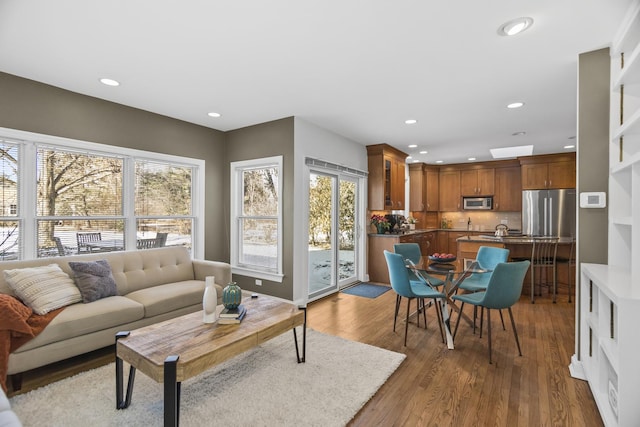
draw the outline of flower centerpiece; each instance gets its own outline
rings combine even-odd
[[[384,234],[386,230],[390,229],[390,222],[384,216],[375,214],[371,216],[371,224],[375,226],[378,234]]]

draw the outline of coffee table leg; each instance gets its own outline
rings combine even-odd
[[[130,369],[127,388],[126,399],[123,400],[123,361],[117,355],[117,350],[116,353],[115,363],[116,367],[116,409],[125,409],[130,405],[134,383],[136,370],[132,365]],[[130,332],[128,331],[121,331],[116,334],[116,340],[129,336]]]
[[[294,337],[294,341],[296,349],[296,354],[298,363],[305,363],[306,359],[306,334],[307,310],[306,306],[299,306],[298,308],[304,311],[303,333],[302,354],[302,358],[300,358],[297,337],[296,329],[293,328]]]
[[[179,357],[178,355],[173,355],[166,358],[164,364],[164,426],[179,426],[179,420],[180,392],[181,383],[177,381],[177,364]]]

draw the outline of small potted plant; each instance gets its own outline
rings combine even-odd
[[[371,216],[371,224],[375,226],[378,234],[384,234],[390,227],[390,223],[384,216],[375,214]]]
[[[415,230],[416,224],[418,222],[414,217],[410,216],[409,216],[407,220],[407,222],[409,225],[409,229],[411,230]]]

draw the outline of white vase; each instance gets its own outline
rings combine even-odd
[[[212,323],[216,322],[217,318],[216,308],[217,306],[217,293],[216,289],[214,285],[214,276],[207,276],[205,279],[205,289],[203,297],[203,323]]]

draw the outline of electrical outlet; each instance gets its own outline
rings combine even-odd
[[[258,286],[262,286],[262,280],[260,279],[256,279],[255,281],[255,285]]]
[[[507,219],[503,219],[502,221],[501,219],[501,224],[508,225],[508,221]]]

